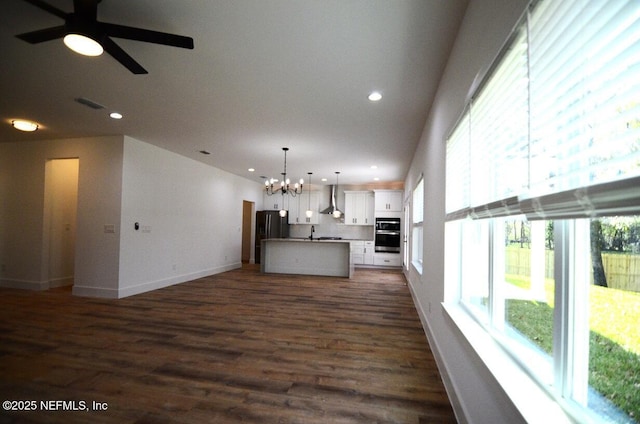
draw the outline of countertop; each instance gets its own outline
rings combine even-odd
[[[296,242],[310,242],[308,241],[315,242],[340,242],[363,241],[370,241],[372,240],[356,239],[335,239],[329,238],[315,237],[311,240],[307,237],[305,238],[279,238],[263,239],[266,241],[274,241],[285,242],[289,241]]]

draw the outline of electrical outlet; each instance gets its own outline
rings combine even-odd
[[[104,227],[104,233],[111,234],[115,233],[115,225],[111,224],[105,224]]]

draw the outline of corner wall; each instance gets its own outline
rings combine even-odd
[[[0,216],[0,263],[5,267],[0,276],[0,285],[9,287],[33,289],[49,289],[49,280],[44,233],[45,166],[48,160],[59,158],[79,158],[78,210],[76,228],[75,282],[80,285],[108,290],[116,290],[118,281],[117,268],[118,260],[119,240],[103,232],[103,224],[119,225],[123,143],[122,136],[5,143],[0,143],[0,190],[3,207]]]
[[[474,89],[479,83],[528,4],[527,0],[479,0],[470,2],[451,54],[405,182],[405,189],[409,196],[421,175],[424,175],[424,218],[423,275],[418,274],[411,266],[406,274],[417,307],[457,416],[460,423],[514,423],[525,422],[522,416],[442,308],[445,297],[444,279],[445,207],[445,140],[464,110],[465,105]]]
[[[79,158],[78,199],[74,285],[73,294],[83,296],[119,298],[213,274],[241,266],[242,230],[242,200],[254,201],[257,208],[262,208],[262,185],[128,137],[114,136],[10,143],[0,143],[0,286],[41,290],[49,288],[44,230],[45,165],[47,160],[57,158]],[[141,229],[134,231],[134,222],[139,222]]]
[[[261,207],[262,197],[262,185],[129,137],[125,137],[124,150],[120,263],[118,298],[151,290],[240,267],[242,258],[242,232],[243,200],[252,201]],[[134,229],[137,221],[139,229]]]

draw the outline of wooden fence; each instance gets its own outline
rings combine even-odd
[[[640,255],[634,254],[606,253],[603,251],[602,256],[607,282],[609,287],[628,291],[640,292]],[[530,275],[530,262],[531,258],[530,249],[513,246],[508,246],[506,249],[506,273],[518,275]],[[545,278],[553,278],[554,267],[553,258],[553,251],[545,250]],[[593,280],[589,281],[592,285]]]

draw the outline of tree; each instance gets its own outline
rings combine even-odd
[[[545,234],[546,244],[546,248],[550,250],[554,250],[554,222],[555,221],[551,220],[547,222],[547,224]]]
[[[602,225],[600,219],[592,219],[590,225],[591,247],[591,256],[593,272],[594,284],[598,286],[608,287],[602,257],[602,247],[604,243],[604,238],[602,230]]]

